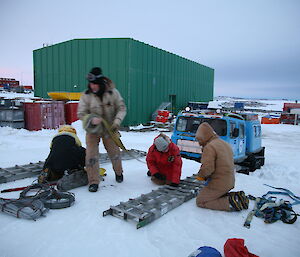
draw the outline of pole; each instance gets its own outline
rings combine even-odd
[[[27,188],[29,186],[24,186],[26,187],[11,188],[2,190],[0,193],[6,193],[10,192],[21,191]],[[53,186],[57,184],[58,183],[53,183],[48,185]]]

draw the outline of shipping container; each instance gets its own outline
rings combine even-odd
[[[288,112],[289,114],[290,110],[290,109],[299,108],[300,108],[300,103],[284,103],[283,112]]]
[[[300,124],[300,115],[295,114],[283,113],[282,113],[280,118],[280,122],[283,124],[287,124],[296,125]]]
[[[24,121],[0,121],[0,126],[3,127],[10,127],[18,129],[24,128]]]
[[[1,108],[0,111],[0,121],[24,121],[24,113],[23,108],[12,109],[4,108],[6,109]]]
[[[186,106],[189,101],[194,101],[207,102],[213,99],[214,70],[206,66],[136,40],[128,38],[112,38],[110,39],[76,39],[45,47],[38,49],[33,52],[34,65],[34,74],[35,96],[48,98],[48,92],[81,92],[85,90],[87,86],[86,75],[92,67],[98,66],[102,68],[104,74],[113,80],[124,99],[128,109],[128,113],[122,125],[136,125],[142,123],[147,123],[151,118],[151,114],[164,102],[171,102],[170,112],[176,113],[180,109]]]
[[[267,116],[262,117],[261,122],[261,124],[280,124],[280,117],[275,116],[271,115],[267,115]]]

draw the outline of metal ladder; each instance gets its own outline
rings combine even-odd
[[[12,167],[6,168],[0,168],[0,184],[9,182],[21,179],[33,177],[39,175],[41,172],[44,164],[45,163],[41,161],[36,163],[31,163],[24,165],[16,165]],[[147,153],[146,152],[134,149],[130,149],[132,150],[129,150],[130,155],[123,151],[121,151],[122,159],[123,160],[130,160],[136,158],[141,158],[145,157]],[[100,152],[99,157],[100,164],[106,163],[110,162],[110,160],[107,153],[101,153]]]
[[[103,212],[103,217],[110,215],[123,219],[127,221],[132,221],[137,224],[136,227],[138,229],[146,225],[159,218],[168,212],[184,203],[185,202],[197,196],[199,192],[205,185],[205,181],[198,181],[196,178],[197,174],[180,181],[179,187],[174,187],[166,185],[159,188],[147,194],[143,194],[136,198],[130,199],[126,202],[122,202],[116,206],[112,206],[107,210]]]

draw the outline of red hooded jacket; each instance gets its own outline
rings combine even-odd
[[[157,150],[154,144],[149,148],[148,153],[146,159],[148,168],[150,171],[152,176],[157,173],[160,173],[166,176],[166,180],[172,182],[170,183],[174,183],[179,184],[180,180],[182,164],[182,160],[180,155],[180,151],[177,145],[172,142],[169,144],[169,148],[167,152],[161,152]]]

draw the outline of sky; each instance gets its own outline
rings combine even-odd
[[[258,98],[300,99],[300,0],[253,0],[249,1],[235,0],[188,0],[184,1],[172,0],[153,0],[149,1],[137,0],[80,0],[0,0],[1,19],[0,24],[0,77],[14,77],[24,85],[33,84],[33,62],[32,51],[42,47],[44,43],[53,44],[76,38],[90,38],[129,37],[174,53],[213,68],[215,72],[214,96],[220,95],[241,97]]]

